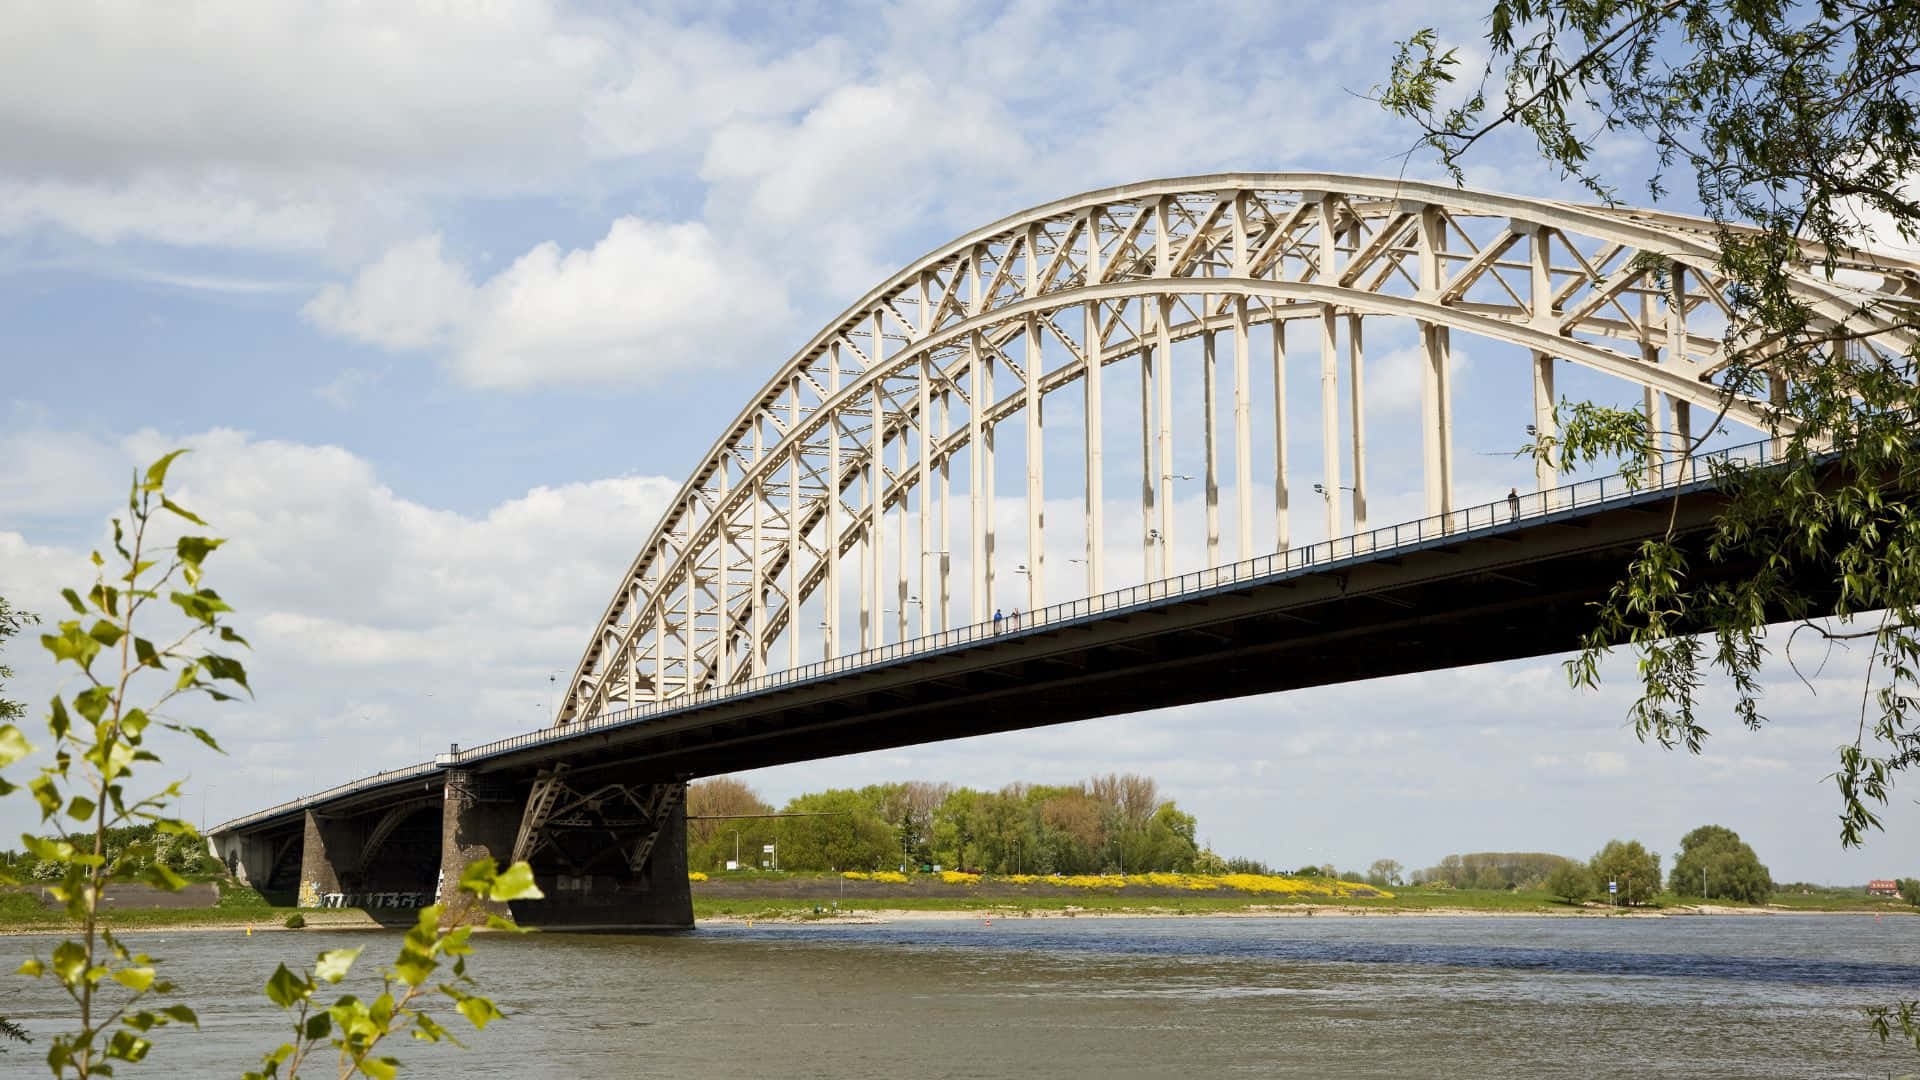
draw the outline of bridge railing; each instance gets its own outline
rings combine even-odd
[[[1783,439],[1766,439],[1687,458],[1651,461],[1641,476],[1605,475],[1550,489],[1534,491],[1224,565],[1053,605],[997,622],[983,622],[847,654],[669,699],[607,712],[581,722],[539,730],[437,756],[433,761],[367,777],[225,823],[215,831],[228,830],[365,789],[608,727],[638,724],[657,717],[888,664],[908,657],[938,653],[1099,618],[1184,597],[1333,568],[1395,550],[1411,551],[1518,527],[1610,501],[1666,494],[1688,486],[1709,484],[1727,468],[1764,466],[1778,461]]]

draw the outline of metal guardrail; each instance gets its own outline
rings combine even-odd
[[[585,721],[523,734],[438,756],[433,761],[378,773],[223,823],[210,831],[225,832],[364,790],[542,744],[564,742],[589,732],[638,724],[659,717],[882,666],[904,658],[941,653],[988,640],[1001,640],[1189,597],[1321,571],[1391,553],[1411,551],[1501,531],[1603,503],[1667,494],[1687,486],[1711,484],[1716,466],[1763,466],[1777,462],[1782,439],[1766,439],[1684,459],[1652,463],[1644,477],[1604,476],[1404,522],[1243,561],[1116,590],[1023,613],[1015,620],[979,623],[853,653],[658,702],[605,713]]]

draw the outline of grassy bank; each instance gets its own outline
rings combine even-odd
[[[113,928],[131,930],[191,926],[230,926],[236,928],[251,926],[260,929],[280,927],[295,908],[273,906],[256,891],[235,881],[216,882],[221,895],[213,905],[169,907],[113,906],[107,914]],[[65,931],[71,926],[62,907],[43,905],[36,890],[0,892],[0,931],[20,933]],[[333,921],[354,926],[366,920],[359,912],[342,912],[332,921],[326,917],[336,913],[304,912],[310,923]]]
[[[1647,904],[1621,910],[1598,903],[1573,904],[1540,890],[1477,890],[1430,887],[1366,890],[1347,883],[1294,878],[1289,888],[1260,891],[1223,887],[1201,888],[1153,885],[1145,875],[1104,881],[984,877],[960,884],[927,875],[889,875],[886,882],[849,880],[833,874],[716,875],[692,885],[696,919],[810,919],[891,912],[993,913],[1005,917],[1087,914],[1108,915],[1309,914],[1334,910],[1356,914],[1607,915],[1692,915],[1706,906],[1715,912],[1913,914],[1916,909],[1903,902],[1874,898],[1850,889],[1776,894],[1767,904],[1755,905],[1662,894]]]
[[[1623,911],[1596,904],[1576,905],[1536,890],[1477,890],[1419,887],[1379,890],[1323,879],[1286,878],[1242,883],[1258,888],[1235,888],[1191,876],[1153,875],[1055,880],[1030,876],[890,875],[851,878],[836,874],[747,872],[692,880],[695,920],[801,920],[880,916],[887,912],[981,914],[997,917],[1277,915],[1344,913],[1364,915],[1474,914],[1491,915],[1687,915],[1699,912],[1702,900],[1662,893],[1652,903]],[[221,881],[219,901],[211,906],[159,908],[115,907],[111,916],[114,926],[128,930],[197,927],[279,929],[295,908],[273,906],[251,888]],[[1743,905],[1718,900],[1706,902],[1716,912],[1765,914],[1822,913],[1912,915],[1916,909],[1904,902],[1866,896],[1858,890],[1815,889],[1775,894],[1767,905]],[[0,933],[58,932],[69,928],[62,910],[41,904],[36,891],[0,891]],[[309,928],[372,928],[370,917],[354,908],[301,912]]]

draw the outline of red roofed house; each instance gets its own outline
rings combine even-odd
[[[1867,889],[1868,895],[1898,898],[1900,894],[1897,881],[1891,880],[1874,880],[1869,882]]]

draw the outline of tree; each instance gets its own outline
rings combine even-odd
[[[1720,897],[1750,903],[1763,903],[1774,890],[1768,869],[1760,863],[1754,851],[1731,830],[1715,825],[1706,825],[1693,830],[1682,839],[1680,853],[1676,856],[1669,880],[1671,891],[1684,895],[1698,895],[1704,898]]]
[[[1602,882],[1617,882],[1617,897],[1622,904],[1632,905],[1648,902],[1659,890],[1661,881],[1658,855],[1648,851],[1637,841],[1622,841],[1610,840],[1593,858],[1590,865],[1596,892]]]
[[[1379,859],[1372,864],[1366,877],[1368,883],[1376,886],[1387,887],[1394,887],[1402,884],[1402,865],[1395,860],[1389,859]]]
[[[687,793],[688,865],[693,870],[718,870],[736,858],[751,866],[765,845],[777,840],[777,821],[769,817],[749,817],[743,815],[771,815],[774,810],[747,785],[731,777],[715,777],[690,784]]]
[[[1901,898],[1916,907],[1920,907],[1920,879],[1910,878],[1898,879],[1897,884]]]
[[[1513,127],[1531,135],[1545,158],[1610,202],[1616,189],[1589,157],[1597,139],[1635,132],[1647,140],[1656,161],[1643,183],[1657,201],[1670,170],[1685,169],[1717,229],[1730,316],[1721,392],[1775,398],[1785,466],[1764,471],[1729,467],[1722,477],[1731,496],[1704,550],[1707,562],[1753,562],[1762,569],[1726,584],[1694,571],[1672,535],[1645,545],[1605,604],[1569,671],[1577,685],[1594,685],[1604,653],[1623,644],[1640,656],[1638,698],[1630,713],[1640,737],[1698,752],[1708,735],[1697,694],[1710,671],[1722,671],[1735,689],[1733,716],[1750,728],[1762,725],[1759,675],[1769,652],[1765,626],[1784,617],[1817,640],[1864,640],[1869,646],[1865,707],[1839,754],[1840,840],[1853,847],[1874,827],[1897,774],[1920,763],[1920,564],[1905,556],[1920,542],[1920,522],[1904,497],[1920,474],[1920,413],[1910,409],[1920,343],[1898,352],[1865,340],[1880,328],[1920,328],[1920,300],[1874,299],[1843,312],[1817,311],[1793,289],[1805,257],[1830,278],[1858,246],[1920,237],[1920,96],[1911,59],[1920,49],[1920,7],[1903,0],[1827,0],[1818,4],[1716,0],[1494,0],[1481,87],[1455,108],[1440,104],[1460,60],[1425,29],[1402,42],[1379,101],[1421,127],[1420,141],[1455,175],[1483,137]],[[1563,402],[1561,432],[1528,448],[1563,466],[1617,457],[1632,471],[1654,448],[1644,415]],[[1831,601],[1837,623],[1814,618]]]
[[[1697,559],[1760,568],[1723,582],[1693,566],[1672,535],[1645,544],[1604,604],[1568,671],[1576,685],[1596,685],[1601,656],[1623,644],[1636,655],[1639,684],[1630,715],[1639,737],[1698,753],[1709,735],[1698,693],[1715,670],[1735,689],[1731,716],[1750,729],[1765,723],[1759,700],[1769,622],[1792,621],[1783,649],[1790,664],[1797,638],[1867,645],[1865,685],[1838,752],[1839,836],[1842,846],[1859,846],[1900,774],[1920,764],[1920,624],[1920,516],[1907,512],[1920,466],[1920,412],[1909,407],[1920,364],[1920,303],[1913,292],[1817,309],[1793,288],[1804,262],[1831,281],[1853,249],[1920,238],[1920,92],[1912,59],[1920,50],[1920,6],[1906,0],[1759,0],[1493,0],[1487,60],[1478,88],[1455,106],[1442,100],[1461,63],[1427,28],[1402,41],[1378,100],[1420,128],[1419,140],[1456,178],[1475,145],[1506,128],[1530,135],[1542,156],[1610,203],[1615,190],[1591,153],[1599,140],[1638,134],[1653,156],[1643,185],[1658,203],[1669,171],[1684,170],[1717,229],[1729,316],[1718,386],[1775,402],[1774,434],[1785,436],[1780,468],[1713,467],[1729,497]],[[1587,403],[1561,403],[1558,438],[1536,433],[1529,449],[1561,467],[1617,458],[1631,471],[1653,450],[1650,417]],[[1873,1013],[1873,1027],[1884,1038],[1896,1029],[1920,1050],[1920,1001]],[[1883,327],[1908,335],[1905,346],[1870,339]]]
[[[778,849],[782,869],[811,870],[869,870],[897,865],[899,858],[898,839],[870,802],[853,790],[839,789],[803,795],[788,802],[785,813],[815,815],[780,819]]]
[[[1567,860],[1550,872],[1545,879],[1545,888],[1552,894],[1570,903],[1582,903],[1593,894],[1593,879],[1587,869],[1575,862]]]

